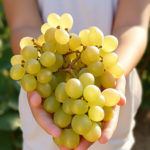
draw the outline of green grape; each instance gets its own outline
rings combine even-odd
[[[55,75],[58,85],[60,82],[64,82],[66,78],[66,73],[64,72],[56,72]]]
[[[41,33],[44,34],[45,34],[46,31],[50,28],[52,27],[47,23],[46,23],[42,25],[41,28]]]
[[[73,117],[71,125],[72,125],[72,129],[78,134],[83,135],[87,133],[91,128],[92,127],[92,123],[90,119],[89,119],[87,115],[83,114],[85,115],[76,115]]]
[[[65,53],[69,52],[69,44],[68,43],[63,45],[57,43],[56,45],[56,49],[58,54],[67,54]]]
[[[97,47],[93,46],[89,46],[82,52],[81,56],[81,60],[84,64],[88,64],[87,65],[97,61],[99,60],[99,54],[100,56],[99,49]]]
[[[68,99],[70,98],[66,99],[62,105],[62,108],[64,112],[70,115],[74,114],[72,113],[71,106],[74,100],[72,99]]]
[[[67,96],[70,96],[72,98],[78,98],[82,96],[83,88],[82,84],[81,84],[80,80],[76,79],[77,78],[73,78],[71,79],[70,79],[67,81],[65,89],[67,94],[69,95]]]
[[[69,41],[69,34],[67,33],[68,32],[63,29],[57,29],[55,32],[55,39],[59,44],[63,45],[68,43]]]
[[[24,62],[23,56],[21,55],[15,55],[11,57],[11,64],[12,66],[18,64],[20,64],[21,66],[22,62]]]
[[[89,85],[85,87],[83,93],[84,98],[89,102],[95,101],[95,100],[99,99],[99,98],[101,94],[101,92],[99,88],[95,85]]]
[[[76,133],[71,129],[64,129],[62,133],[62,138],[63,144],[66,148],[73,149],[77,147],[79,145],[80,139],[79,135]]]
[[[55,64],[56,60],[56,57],[54,53],[50,52],[45,52],[41,55],[40,60],[41,64],[46,67],[49,67]]]
[[[111,73],[112,74],[114,78],[120,78],[123,74],[124,73],[123,66],[119,63],[116,64],[107,69],[107,71]]]
[[[103,95],[101,93],[100,97],[97,97],[99,98],[92,100],[94,101],[89,101],[88,104],[90,107],[93,106],[97,106],[104,107],[105,103],[105,99]]]
[[[88,71],[94,75],[96,77],[97,77],[103,74],[104,72],[104,67],[102,63],[103,62],[98,61],[93,63],[89,65],[88,66]]]
[[[53,95],[51,96],[50,96],[44,100],[43,106],[46,111],[50,113],[53,113],[57,111],[60,105],[61,104],[57,101],[55,96]]]
[[[52,90],[54,91],[57,86],[58,82],[57,78],[56,78],[54,74],[52,77],[52,80],[50,82]]]
[[[80,115],[85,114],[88,110],[88,106],[86,102],[80,99],[76,100],[75,100],[72,102],[71,109],[74,115],[75,114]]]
[[[61,136],[57,138],[53,137],[53,140],[56,145],[61,146],[63,145],[62,134],[61,135]],[[62,130],[62,132],[63,132],[63,131]]]
[[[106,89],[102,92],[102,94],[105,98],[105,106],[109,107],[117,105],[120,100],[120,95],[118,91],[114,89],[110,88]]]
[[[56,51],[56,45],[50,42],[45,42],[44,44],[43,42],[42,49],[44,52],[49,51],[55,53]]]
[[[30,37],[23,37],[20,41],[20,48],[22,49],[27,46],[34,46],[33,41],[34,38]]]
[[[99,87],[101,86],[101,82],[100,77],[102,76],[97,76],[99,77],[95,77],[95,85]]]
[[[51,28],[47,30],[44,35],[44,38],[46,42],[50,42],[55,44],[56,43],[55,36],[56,28]]]
[[[43,34],[39,36],[37,40],[37,44],[41,46],[42,46],[45,41],[44,36]]]
[[[79,71],[78,76],[79,76],[84,73],[87,73],[88,72],[87,68],[83,68]]]
[[[34,76],[29,74],[28,74],[24,75],[24,76],[21,81],[21,84],[24,90],[28,92],[34,91],[35,90],[37,86],[37,82]]]
[[[113,52],[114,53],[108,53],[103,56],[103,63],[105,68],[107,68],[114,65],[118,62],[118,55],[117,54]]]
[[[99,77],[101,85],[105,88],[115,88],[116,86],[116,81],[114,77],[108,72],[107,71],[105,72]]]
[[[54,122],[58,127],[63,128],[67,127],[71,122],[72,117],[71,116],[71,115],[65,113],[62,109],[63,108],[59,108],[54,114]]]
[[[35,75],[36,74],[39,72],[41,67],[39,61],[38,61],[35,59],[30,59],[26,61],[25,64],[25,69],[27,73]]]
[[[24,60],[27,60],[33,58],[33,59],[37,59],[38,55],[38,51],[36,50],[37,49],[32,46],[28,46],[24,47],[21,51],[21,55],[23,56]]]
[[[22,79],[25,73],[25,69],[19,64],[15,64],[15,65],[11,67],[10,72],[10,77],[14,80],[18,80]]]
[[[88,36],[89,34],[89,30],[85,29],[86,30],[81,30],[79,34],[80,40],[81,38],[81,43],[85,46],[89,46]]]
[[[50,96],[52,92],[51,85],[48,83],[45,84],[41,83],[38,82],[37,86],[37,90],[40,95],[42,98],[46,98]]]
[[[118,45],[118,41],[116,37],[111,35],[107,35],[109,36],[105,36],[104,39],[102,46],[104,52],[110,52],[114,51],[117,47]]]
[[[101,46],[104,38],[103,32],[98,28],[94,26],[95,27],[91,27],[87,29],[90,31],[88,37],[89,44],[92,46]]]
[[[94,106],[90,107],[90,108],[88,112],[89,118],[93,121],[98,122],[104,119],[104,110],[99,106]]]
[[[99,125],[97,123],[93,122],[91,129],[84,135],[84,137],[87,141],[91,142],[95,142],[100,138],[101,134],[101,129]]]
[[[50,26],[52,27],[56,27],[60,25],[60,16],[59,15],[55,13],[53,13],[49,14],[49,16],[47,17],[47,21]]]
[[[58,84],[55,90],[55,94],[56,98],[59,102],[64,102],[68,97],[68,96],[65,90],[66,83],[64,82],[62,82]]]
[[[77,37],[79,36],[73,33],[71,34],[70,35],[69,45],[70,49],[75,51],[76,50],[80,47],[81,43],[81,41],[79,37]]]
[[[103,108],[104,110],[105,115],[103,120],[105,121],[109,121],[114,117],[115,113],[112,107],[105,107]]]
[[[61,15],[60,20],[60,27],[68,30],[69,31],[72,27],[73,23],[73,19],[71,15],[67,13],[65,13]]]
[[[95,80],[94,76],[90,73],[84,73],[80,75],[79,78],[80,82],[82,83],[83,87],[85,87],[89,85],[94,84]]]
[[[37,80],[41,83],[47,83],[51,81],[52,79],[52,73],[47,69],[41,69],[39,73],[38,71],[37,78]]]

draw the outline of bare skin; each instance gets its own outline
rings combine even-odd
[[[126,77],[130,72],[137,64],[141,58],[145,50],[147,39],[147,33],[150,15],[150,4],[149,0],[120,0],[114,23],[112,30],[112,34],[114,34],[119,40],[119,46],[116,51],[118,54],[120,63],[123,65]],[[13,51],[16,54],[20,52],[19,43],[20,39],[25,36],[31,36],[36,38],[40,33],[40,27],[42,23],[37,4],[36,0],[12,0],[14,1],[7,0],[3,0],[6,15],[11,34],[11,43]],[[43,109],[41,103],[41,98],[38,93],[34,91],[33,93],[28,93],[28,97],[31,110],[35,119],[42,128],[48,133],[56,137],[60,136],[61,130],[55,125],[50,117]],[[116,89],[120,92],[121,96],[120,102],[115,108],[115,115],[113,119],[109,122],[105,123],[101,138],[99,140],[101,144],[107,143],[112,136],[115,130],[117,124],[119,113],[119,109],[120,109],[119,105],[125,105],[125,99],[124,95],[125,89],[125,78],[123,77],[117,81],[117,85]],[[89,142],[84,139],[82,139],[78,147],[73,150],[85,150],[89,148],[92,143]],[[60,147],[61,150],[70,150],[64,147]]]

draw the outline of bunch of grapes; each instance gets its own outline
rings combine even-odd
[[[118,55],[113,51],[117,48],[118,42],[117,38],[111,35],[105,36],[99,28],[94,26],[84,30],[80,31],[79,35],[73,33],[69,33],[69,31],[72,27],[73,23],[73,19],[71,15],[66,13],[60,16],[52,12],[47,19],[47,23],[43,24],[41,28],[42,34],[36,39],[29,37],[22,38],[20,42],[21,54],[13,56],[11,60],[12,67],[10,73],[11,78],[15,80],[21,80],[21,85],[25,91],[30,92],[35,90],[39,93],[43,100],[43,108],[49,113],[53,114],[53,119],[55,124],[62,129],[62,135],[58,138],[53,138],[55,143],[60,146],[61,145],[71,149],[76,147],[79,143],[80,139],[80,135],[90,142],[94,142],[99,139],[101,135],[102,122],[111,120],[114,115],[113,108],[120,100],[120,94],[114,89],[116,85],[116,79],[121,77],[123,74],[123,69],[118,60]]]

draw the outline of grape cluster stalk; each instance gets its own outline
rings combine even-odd
[[[114,52],[118,45],[118,41],[117,38],[111,35],[104,36],[103,32],[98,27],[94,26],[81,30],[78,34],[70,33],[73,23],[73,17],[69,14],[65,13],[60,16],[58,14],[52,13],[47,17],[47,22],[41,26],[41,35],[36,39],[32,37],[25,37],[20,40],[20,55],[14,55],[11,59],[12,68],[10,70],[10,77],[14,80],[21,80],[21,85],[25,91],[30,92],[36,90],[42,98],[43,102],[43,107],[47,113],[53,114],[53,119],[55,124],[62,129],[62,135],[58,138],[53,138],[55,143],[60,146],[64,146],[71,149],[77,147],[80,141],[80,137],[82,136],[87,140],[91,142],[97,141],[101,136],[101,131],[103,126],[103,122],[111,120],[114,115],[113,106],[117,105],[120,99],[119,93],[115,90],[116,84],[116,80],[122,76],[124,72],[122,67],[118,60],[118,55]]]

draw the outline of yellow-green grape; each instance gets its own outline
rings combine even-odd
[[[38,43],[41,47],[45,41],[44,36],[44,34],[43,34],[39,36],[37,40],[37,45]]]
[[[88,66],[88,71],[94,75],[96,77],[97,77],[103,74],[104,72],[104,67],[102,63],[103,62],[98,61],[93,63],[89,65]]]
[[[99,77],[95,77],[95,85],[99,87],[101,86],[101,84],[100,77],[102,76],[97,76]]]
[[[20,48],[22,49],[27,46],[34,46],[33,41],[34,38],[30,37],[23,37],[20,41]]]
[[[42,49],[44,52],[49,51],[55,53],[56,51],[56,45],[53,43],[49,42],[45,42],[44,44],[43,42]]]
[[[90,85],[94,84],[95,80],[94,76],[92,75],[94,74],[88,73],[84,73],[80,75],[79,79],[83,86],[84,87],[88,86],[86,85]]]
[[[70,35],[69,46],[71,50],[76,50],[80,47],[81,43],[81,41],[78,35],[73,33],[71,34]]]
[[[32,46],[27,46],[25,47],[21,50],[21,54],[25,60],[32,59],[30,58],[37,59],[38,55],[38,51],[36,50],[37,49]]]
[[[69,52],[69,44],[68,43],[63,45],[57,43],[56,46],[56,50],[58,51],[55,51],[59,54],[67,54],[65,53]]]
[[[51,71],[50,71],[47,69],[42,69],[38,72],[37,76],[37,80],[41,83],[47,83],[51,81],[52,79],[52,75]]]
[[[35,59],[30,59],[26,61],[25,64],[25,69],[27,73],[35,75],[36,74],[39,72],[41,67],[39,61],[38,61]]]
[[[58,127],[63,128],[67,127],[71,122],[72,117],[71,116],[71,115],[65,113],[62,109],[63,108],[59,108],[54,114],[54,122]]]
[[[43,106],[46,111],[50,113],[53,113],[57,111],[60,105],[61,104],[57,101],[55,96],[53,95],[49,97],[44,100]]]
[[[88,40],[90,45],[92,46],[96,45],[94,46],[101,46],[104,39],[104,36],[102,31],[98,28],[94,26],[95,27],[91,27],[87,29],[90,31],[88,36]]]
[[[46,23],[42,25],[41,28],[41,33],[44,34],[45,34],[46,31],[50,28],[52,27],[47,23]]]
[[[41,55],[40,60],[41,64],[46,67],[49,67],[55,64],[56,60],[56,57],[54,53],[50,52],[45,52]]]
[[[89,34],[89,30],[85,29],[86,30],[81,30],[79,34],[80,40],[81,38],[81,43],[85,46],[89,46],[88,36]]]
[[[14,80],[18,80],[22,79],[25,73],[25,69],[19,64],[15,64],[15,65],[11,67],[10,72],[10,77]]]
[[[66,99],[62,105],[62,108],[65,113],[72,115],[73,113],[71,107],[72,104],[74,100],[69,98],[67,99]]]
[[[80,139],[79,135],[76,133],[71,129],[64,129],[62,133],[62,137],[63,145],[68,148],[70,149],[74,149],[75,148],[79,145]]]
[[[55,38],[58,43],[62,45],[67,44],[69,41],[69,34],[67,33],[68,32],[63,29],[57,29],[55,32]]]
[[[44,37],[45,41],[48,42],[56,43],[55,36],[56,28],[51,28],[49,29],[45,32]]]
[[[59,15],[55,13],[52,13],[48,15],[47,20],[48,24],[52,27],[56,27],[60,25],[60,16]]]
[[[24,90],[28,92],[34,91],[35,90],[37,86],[37,82],[34,76],[29,74],[28,74],[24,75],[24,76],[21,81],[21,84]]]
[[[58,83],[57,79],[54,74],[52,77],[52,79],[50,83],[52,90],[56,90],[55,89]]]
[[[118,61],[118,63],[114,65],[107,69],[107,71],[111,73],[112,74],[114,78],[119,78],[123,75],[124,71],[123,67]]]
[[[64,82],[62,82],[58,84],[55,90],[55,94],[56,98],[59,102],[64,102],[68,97],[68,96],[65,90],[66,83]]]
[[[59,146],[62,146],[63,145],[62,134],[60,135],[62,136],[55,138],[54,136],[53,139],[54,143]],[[63,131],[62,130],[62,132],[63,132]]]
[[[103,108],[105,115],[103,120],[105,121],[109,121],[113,118],[115,114],[113,108],[111,107],[105,107]]]
[[[56,72],[55,75],[58,85],[60,82],[64,82],[66,78],[66,73],[64,72]]]
[[[89,118],[93,121],[98,122],[104,119],[104,110],[99,106],[94,106],[90,107],[90,108],[88,112]]]
[[[101,129],[99,125],[97,123],[93,122],[91,129],[84,135],[84,137],[87,141],[92,142],[96,142],[101,136]]]
[[[73,78],[71,79],[70,79],[67,81],[65,89],[67,94],[69,95],[67,96],[70,96],[72,98],[78,98],[82,96],[83,88],[82,84],[81,84],[80,80],[76,79],[77,78]]]
[[[106,88],[103,92],[102,90],[102,94],[105,98],[105,106],[109,107],[117,105],[120,100],[120,95],[118,91],[114,89],[110,88],[107,89]]]
[[[106,54],[109,54],[106,52],[104,52],[102,48],[99,48],[100,52],[100,56],[102,57]]]
[[[97,98],[98,100],[101,94],[101,92],[99,88],[95,85],[89,85],[85,87],[83,93],[84,98],[89,102],[95,101]]]
[[[107,71],[105,72],[99,77],[101,85],[105,88],[115,88],[116,86],[116,81],[114,77],[108,72]]]
[[[16,64],[22,64],[22,62],[24,62],[23,56],[21,55],[15,55],[11,57],[11,64],[12,66]]]
[[[109,35],[107,36],[106,37],[105,35],[104,40],[102,44],[102,48],[104,52],[111,52],[115,50],[117,48],[118,44],[118,40],[115,36]]]
[[[98,48],[94,46],[90,46],[88,47],[82,52],[81,57],[81,61],[85,64],[90,64],[99,60],[99,57],[100,53]]]
[[[87,73],[88,72],[87,68],[83,68],[79,71],[78,76],[79,76],[84,73]]]
[[[80,99],[76,99],[78,100],[75,100],[72,102],[71,109],[74,115],[75,114],[80,115],[85,114],[88,110],[88,106],[86,102]]]
[[[48,83],[45,84],[41,83],[38,82],[37,86],[37,90],[40,95],[42,98],[46,98],[50,96],[52,92],[51,85]]]
[[[71,125],[72,125],[72,129],[78,134],[83,135],[87,133],[91,128],[92,126],[92,122],[88,117],[88,116],[84,114],[85,115],[76,115],[73,117]]]
[[[106,53],[103,57],[103,63],[105,68],[111,67],[111,66],[115,65],[118,61],[118,55],[117,54],[113,52],[114,53]]]
[[[93,106],[97,106],[104,107],[105,103],[105,99],[103,95],[101,93],[100,97],[97,97],[99,98],[92,100],[94,101],[89,101],[88,104],[90,107]]]

